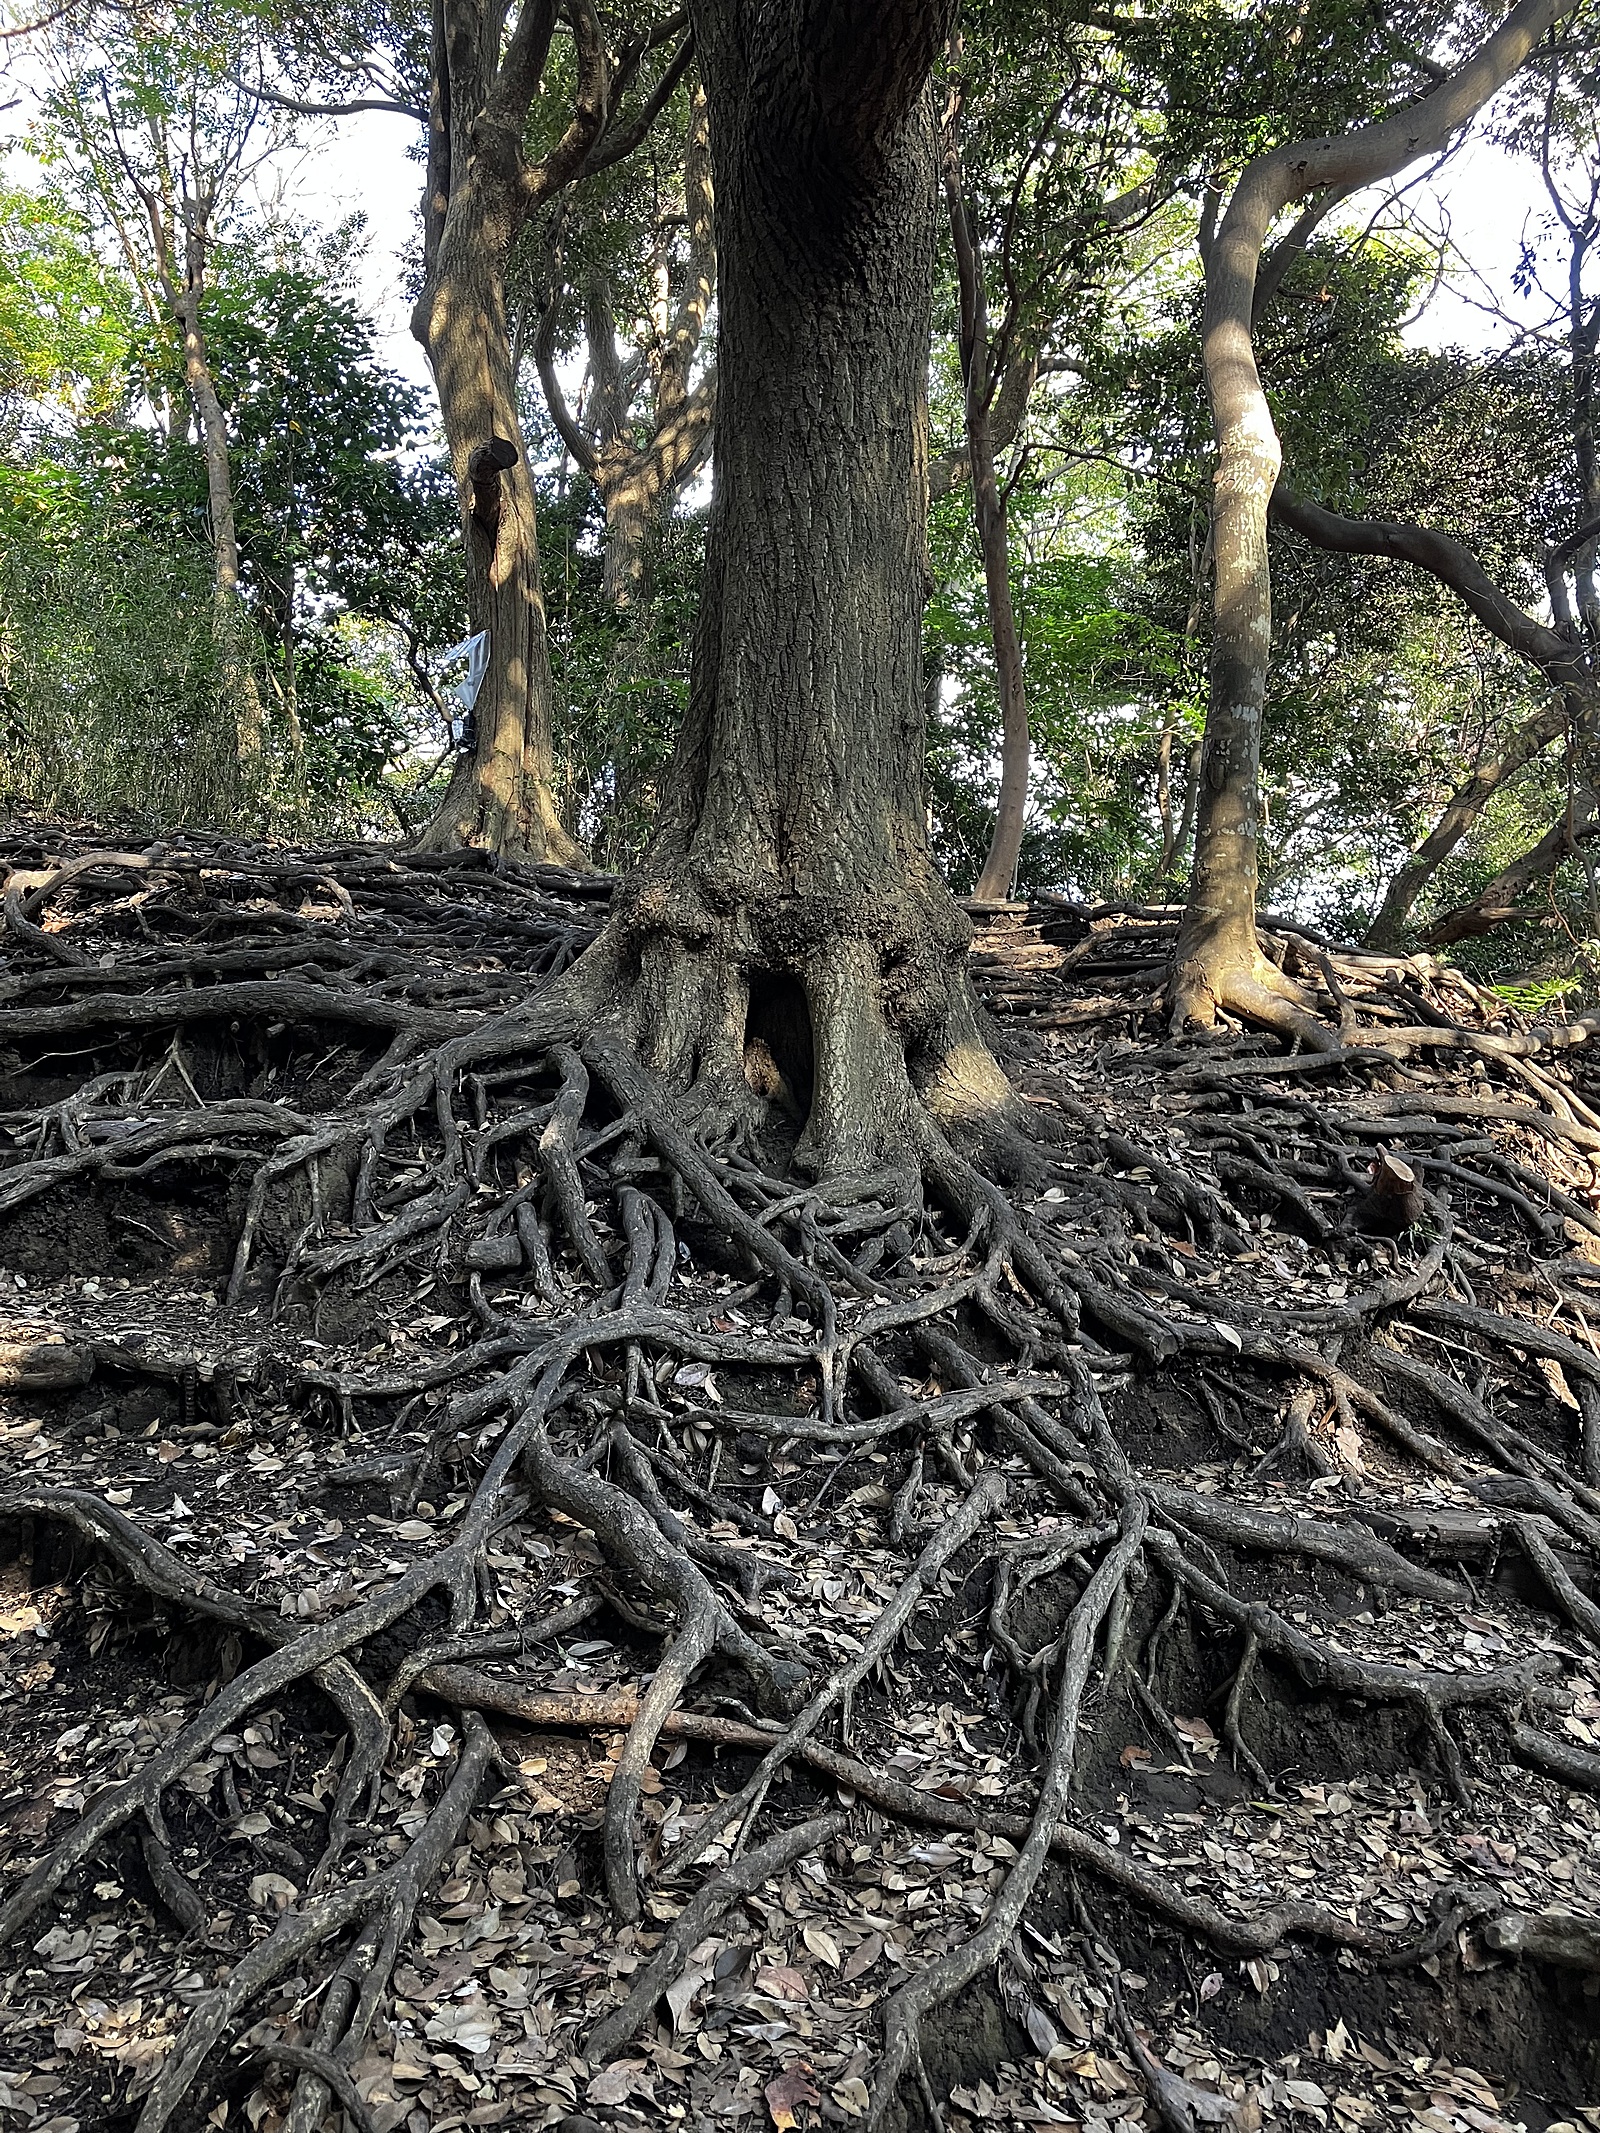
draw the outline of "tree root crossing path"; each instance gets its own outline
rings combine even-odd
[[[569,972],[604,924],[609,882],[481,856],[240,847],[189,837],[134,851],[46,827],[10,833],[0,994],[3,1854],[0,2099],[37,2133],[103,2126],[430,2133],[476,2126],[1548,2126],[1600,2101],[1600,1342],[1600,1107],[1585,1094],[1588,1029],[1535,1026],[1432,959],[1357,955],[1284,923],[1263,926],[1263,950],[1325,1002],[1337,1047],[1298,1055],[1241,1030],[1175,1045],[1156,1013],[1176,913],[1044,902],[979,910],[973,965],[995,1050],[1037,1132],[1001,1175],[925,1118],[913,1162],[865,1177],[798,1174],[805,1088],[762,1084],[770,1130],[685,1108],[612,1025],[563,1012]]]

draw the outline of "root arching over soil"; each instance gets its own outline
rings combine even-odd
[[[944,1003],[947,1048],[1007,1064],[1011,1092],[949,1104],[875,967],[830,1026],[821,967],[786,987],[703,953],[686,1071],[665,947],[632,1022],[602,1011],[606,881],[449,855],[244,848],[189,837],[134,851],[43,825],[8,837],[0,1064],[6,1851],[0,1906],[14,1977],[0,2020],[1,2095],[34,2127],[432,2128],[504,2124],[1276,2124],[1533,2126],[1599,2106],[1600,1480],[1600,1114],[1584,1092],[1585,1029],[1531,1026],[1429,959],[1362,956],[1269,922],[1262,951],[1324,1009],[1329,1047],[1291,1052],[1243,1030],[1184,1045],[1161,1035],[1160,990],[1177,913],[1044,902],[982,910],[972,967],[987,1013]],[[900,1094],[861,1134],[850,1089],[875,1047],[895,1053]],[[1019,1179],[1012,1120],[1038,1123]]]

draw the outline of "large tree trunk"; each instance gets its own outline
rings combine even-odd
[[[710,108],[718,209],[720,328],[716,477],[691,695],[653,841],[589,967],[588,981],[626,1002],[631,1038],[717,1128],[758,1125],[775,1090],[805,1122],[796,1162],[818,1174],[869,1170],[911,1154],[919,1101],[981,1133],[1010,1119],[1011,1092],[982,1039],[965,961],[970,929],[932,864],[927,843],[921,650],[926,492],[926,405],[936,166],[927,74],[948,26],[945,6],[900,0],[755,10],[729,0],[701,0],[693,19]]]
[[[504,275],[515,230],[512,206],[499,182],[478,170],[453,192],[431,274],[412,323],[434,373],[461,513],[471,629],[488,631],[489,660],[475,708],[475,745],[460,755],[445,800],[420,841],[424,848],[445,849],[466,845],[568,864],[583,864],[582,852],[560,822],[552,791],[552,681],[537,543],[534,490],[517,411]]]
[[[1279,470],[1280,448],[1254,354],[1252,327],[1263,248],[1278,213],[1295,200],[1378,182],[1445,144],[1513,74],[1576,0],[1522,0],[1473,57],[1418,103],[1392,119],[1334,138],[1297,142],[1256,159],[1242,174],[1207,259],[1203,355],[1218,447],[1213,516],[1216,592],[1213,662],[1190,893],[1176,951],[1169,998],[1175,1025],[1209,1026],[1220,1009],[1229,1009],[1313,1044],[1333,1043],[1259,949],[1255,930],[1260,742],[1271,642],[1271,599],[1267,541],[1268,509]]]

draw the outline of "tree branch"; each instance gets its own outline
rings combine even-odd
[[[1499,589],[1470,550],[1452,537],[1417,525],[1345,517],[1294,495],[1280,481],[1271,498],[1270,517],[1330,552],[1379,556],[1415,563],[1450,588],[1502,643],[1542,671],[1560,687],[1589,695],[1594,685],[1585,650],[1535,619]]]
[[[638,114],[628,125],[615,132],[608,126],[585,157],[577,175],[582,180],[622,160],[636,149],[647,136],[684,77],[693,56],[694,46],[692,33],[687,36]]]
[[[578,84],[571,121],[562,136],[537,164],[524,170],[522,180],[525,210],[531,212],[558,191],[579,173],[589,152],[606,126],[610,80],[604,32],[593,0],[572,0],[570,21],[578,66]]]
[[[420,125],[428,124],[428,112],[423,108],[401,100],[375,97],[339,102],[314,102],[295,98],[268,88],[264,84],[245,81],[238,77],[230,77],[242,93],[254,99],[303,116],[348,116],[368,112],[384,112],[407,117]]]
[[[481,123],[496,134],[509,130],[515,146],[520,144],[521,132],[549,55],[557,17],[556,0],[522,0],[515,26],[490,94]]]
[[[558,305],[553,295],[543,314],[535,341],[535,360],[549,413],[560,437],[577,465],[592,479],[598,470],[598,458],[593,446],[574,417],[564,395],[555,365],[554,336]]]
[[[1331,188],[1308,204],[1293,226],[1264,259],[1258,273],[1252,308],[1252,326],[1258,324],[1294,262],[1302,255],[1310,239],[1325,218],[1350,194],[1351,188]]]

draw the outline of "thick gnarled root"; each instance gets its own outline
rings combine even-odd
[[[235,1295],[263,1256],[289,1310],[301,1290],[342,1299],[373,1278],[449,1296],[449,1341],[270,1354],[271,1386],[321,1417],[327,1476],[393,1487],[384,1546],[421,1506],[422,1558],[375,1557],[371,1581],[310,1626],[45,1463],[4,1501],[7,1518],[70,1529],[131,1589],[240,1640],[239,1667],[140,1767],[94,1796],[10,1890],[0,1927],[20,1937],[127,1838],[183,1931],[200,1931],[210,1905],[177,1840],[185,1785],[218,1739],[297,1685],[347,1743],[321,1809],[304,1808],[307,1874],[255,1947],[224,1952],[143,2105],[143,2133],[204,2110],[212,2055],[250,2023],[275,2023],[291,2133],[345,2109],[415,1930],[505,1750],[478,1716],[611,1743],[589,1812],[543,1807],[571,1850],[559,1882],[612,1939],[649,1913],[667,1932],[561,2032],[593,2079],[682,2000],[689,1958],[735,1910],[822,1853],[841,1876],[893,1826],[1013,1846],[938,1955],[886,1979],[870,2116],[903,2093],[949,1999],[1006,1963],[1049,1859],[1230,1958],[1263,1961],[1296,1936],[1370,1963],[1443,1957],[1483,1917],[1505,1950],[1549,1945],[1479,1888],[1458,1889],[1422,1932],[1287,1887],[1259,1909],[1176,1879],[1095,1828],[1101,1765],[1133,1732],[1182,1763],[1201,1712],[1251,1788],[1280,1782],[1284,1703],[1396,1715],[1430,1784],[1475,1797],[1503,1753],[1582,1791],[1600,1777],[1564,1721],[1575,1707],[1574,1642],[1600,1636],[1581,1558],[1600,1549],[1600,1365],[1581,1335],[1587,1291],[1558,1263],[1494,1293],[1470,1286],[1447,1189],[1548,1237],[1556,1204],[1490,1133],[1508,1128],[1563,1152],[1566,1201],[1584,1210],[1577,1167],[1600,1142],[1580,1095],[1515,1079],[1516,1105],[1484,1090],[1352,1091],[1316,1109],[1298,1081],[1195,1079],[1192,1052],[1172,1063],[1184,1104],[1137,1127],[1060,1080],[1045,1104],[1079,1140],[1037,1200],[996,1183],[1011,1098],[969,994],[924,1013],[860,936],[823,958],[728,963],[664,930],[648,984],[630,1000],[610,952],[528,1000],[376,963],[359,983],[233,972],[153,951],[147,980],[27,945],[29,1043],[115,1027],[187,1030],[208,987],[215,1017],[299,1015],[365,1034],[334,1103],[194,1095],[164,1058],[87,1073],[82,1094],[12,1119],[11,1207],[197,1148],[226,1147],[246,1178]],[[1434,1665],[1407,1644],[1412,1628],[1489,1602],[1490,1555],[1447,1556],[1401,1514],[1416,1476],[1452,1495],[1527,1572],[1531,1595],[1507,1652]],[[1351,1269],[1340,1208],[1385,1138],[1416,1153],[1427,1230]],[[1004,1796],[913,1780],[896,1749],[940,1727],[985,1728]],[[1149,1390],[1190,1404],[1215,1453],[1201,1477],[1177,1476],[1116,1402]],[[390,1847],[383,1786],[419,1774],[405,1743],[445,1710],[455,1728]],[[550,1686],[562,1640],[603,1627],[619,1668],[608,1685]],[[1123,2022],[1119,2030],[1158,2113],[1201,2109]],[[82,1339],[46,1397],[75,1395],[134,1353]],[[520,1530],[553,1566],[501,1601],[502,1541]],[[287,1250],[265,1242],[276,1193],[303,1179],[305,1216]],[[1293,1231],[1314,1282],[1242,1278]],[[1560,1372],[1559,1437],[1500,1391],[1548,1392]],[[268,1409],[238,1377],[232,1419],[183,1420],[220,1437]],[[564,927],[528,895],[516,910],[554,962]],[[677,1750],[688,1750],[671,1832],[650,1811]],[[306,1981],[296,2028],[269,1997],[291,1975]],[[809,1088],[796,1084],[795,1001],[810,1034]],[[1354,1597],[1342,1615],[1318,1609],[1327,1580]]]

